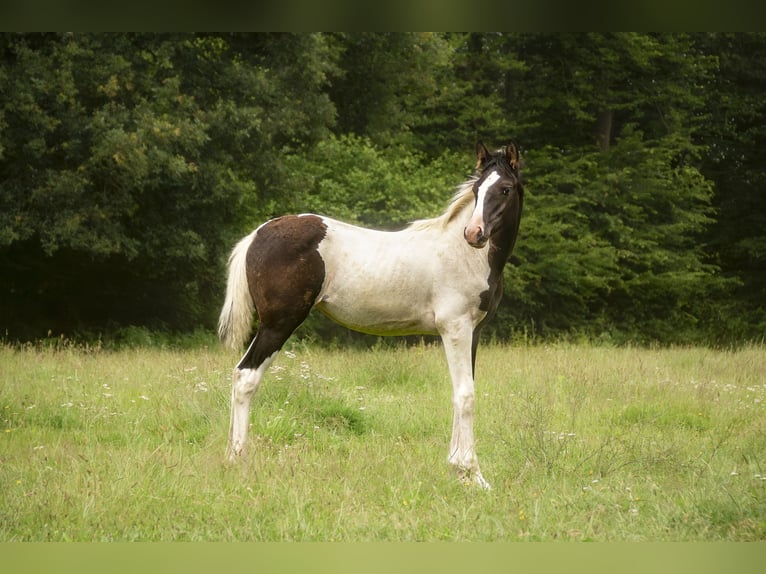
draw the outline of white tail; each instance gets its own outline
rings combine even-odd
[[[235,349],[241,349],[251,332],[255,307],[249,289],[246,270],[246,258],[248,250],[258,230],[240,240],[229,257],[228,265],[229,269],[225,301],[219,318],[218,329],[219,338],[225,345]]]

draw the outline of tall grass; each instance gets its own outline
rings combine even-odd
[[[186,350],[136,348],[117,351],[71,346],[0,347],[0,541],[215,540],[686,540],[753,540],[766,538],[766,350],[756,346],[730,352],[696,348],[657,350],[565,345],[480,348],[477,369],[476,433],[482,469],[494,488],[487,493],[458,483],[446,464],[451,418],[451,389],[442,350],[435,346],[330,351],[298,345],[280,355],[254,401],[248,456],[233,467],[223,463],[229,416],[230,369],[238,357],[214,348]]]

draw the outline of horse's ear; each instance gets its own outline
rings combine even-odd
[[[513,141],[503,148],[504,153],[507,161],[513,171],[517,172],[519,168],[519,153],[517,145]]]
[[[476,169],[481,169],[484,165],[490,159],[491,155],[490,151],[487,148],[482,142],[476,142],[476,150],[477,160]]]

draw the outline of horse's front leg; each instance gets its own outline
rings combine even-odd
[[[456,470],[461,480],[471,481],[486,489],[490,488],[489,483],[482,477],[475,449],[473,422],[474,418],[474,389],[472,347],[473,329],[470,323],[455,322],[444,326],[441,336],[443,341],[453,386],[453,424],[448,461]]]

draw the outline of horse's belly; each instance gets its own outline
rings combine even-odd
[[[436,330],[432,312],[425,303],[422,307],[415,307],[401,304],[401,300],[394,300],[395,294],[387,294],[381,291],[374,298],[362,301],[358,298],[348,298],[339,293],[334,296],[328,293],[318,301],[316,308],[334,321],[348,328],[369,334],[384,335],[435,334]]]

